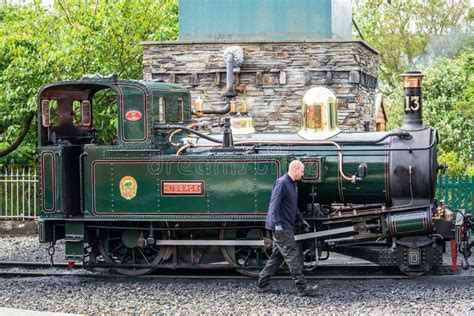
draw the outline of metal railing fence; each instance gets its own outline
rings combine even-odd
[[[445,204],[449,206],[453,210],[464,209],[466,213],[470,213],[474,214],[474,204],[473,200],[474,196],[474,176],[457,176],[439,175],[437,181],[437,192],[436,196],[439,201],[444,200]]]
[[[0,219],[16,220],[37,219],[39,214],[38,212],[39,188],[39,181],[36,168],[14,167],[0,169]]]

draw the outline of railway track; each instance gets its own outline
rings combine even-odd
[[[98,268],[96,272],[87,271],[82,269],[82,264],[76,264],[72,267],[66,263],[55,263],[53,264],[41,262],[0,262],[0,278],[23,277],[43,277],[47,276],[54,277],[72,276],[77,277],[110,278],[122,278],[126,279],[131,277],[109,273],[108,269],[102,268]],[[314,270],[305,272],[306,278],[314,280],[359,280],[382,279],[410,279],[414,277],[402,274],[398,269],[391,267],[383,267],[375,265],[320,265]],[[148,278],[165,279],[243,279],[254,280],[254,278],[240,274],[231,268],[225,269],[210,270],[194,269],[179,269],[175,270],[167,269],[157,269],[153,274],[140,276],[135,276],[132,278],[150,279]],[[474,279],[474,276],[461,274],[456,272],[452,272],[450,266],[442,266],[424,277],[447,275],[457,277],[465,277]],[[277,279],[289,279],[288,273],[283,271],[274,277]]]

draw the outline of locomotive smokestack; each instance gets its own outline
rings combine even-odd
[[[404,120],[402,129],[411,130],[415,130],[424,128],[422,118],[422,93],[421,89],[422,85],[422,77],[424,76],[421,72],[417,71],[409,71],[402,75],[404,82]]]

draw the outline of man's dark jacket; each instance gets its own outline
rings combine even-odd
[[[283,229],[293,229],[295,225],[296,221],[303,223],[303,217],[298,209],[297,202],[298,199],[297,184],[287,173],[277,179],[273,187],[271,198],[266,220],[265,228],[269,230],[275,230],[275,226],[281,225]]]

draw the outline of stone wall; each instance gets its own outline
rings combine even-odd
[[[300,124],[300,111],[302,95],[313,86],[325,86],[334,92],[338,100],[339,120],[343,131],[361,131],[368,128],[373,131],[375,104],[375,90],[377,83],[378,53],[362,41],[281,42],[219,42],[152,42],[144,43],[144,78],[179,84],[190,89],[194,101],[199,95],[204,101],[205,108],[218,108],[222,106],[223,96],[226,90],[226,67],[223,57],[224,50],[231,46],[241,46],[244,52],[244,61],[234,79],[235,88],[238,93],[237,101],[246,100],[255,121],[255,130],[297,131]]]

